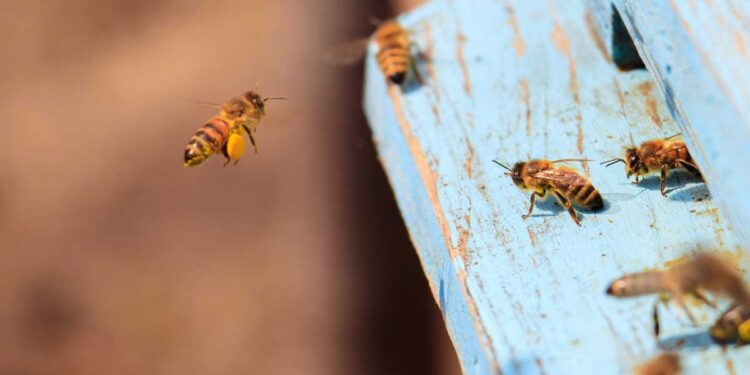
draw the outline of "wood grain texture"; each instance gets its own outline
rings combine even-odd
[[[701,166],[704,174],[712,181],[720,181],[709,186],[720,210],[732,223],[743,244],[750,245],[750,195],[745,192],[750,183],[750,175],[738,170],[750,161],[750,60],[750,2],[738,0],[692,1],[658,1],[614,0],[616,5],[644,61],[656,79],[655,81],[673,116],[684,133],[693,155]]]
[[[472,374],[610,374],[626,372],[657,353],[657,343],[652,334],[651,311],[656,298],[613,300],[603,293],[609,281],[622,274],[662,266],[694,249],[695,243],[723,248],[745,266],[748,260],[703,184],[677,174],[669,186],[680,187],[663,199],[653,177],[635,187],[627,181],[622,166],[606,168],[592,162],[581,167],[603,194],[608,206],[599,214],[585,213],[580,227],[550,201],[538,204],[536,214],[525,221],[520,218],[527,211],[528,195],[519,191],[491,160],[510,162],[532,158],[560,158],[583,157],[600,160],[619,156],[626,145],[679,132],[649,71],[620,72],[612,65],[587,20],[585,1],[475,1],[435,1],[398,19],[409,28],[419,49],[430,57],[418,66],[426,85],[388,86],[374,59],[375,48],[371,44],[366,63],[366,88],[364,105],[380,155],[435,298],[439,304],[465,372]],[[750,350],[732,348],[725,351],[709,342],[706,328],[720,312],[697,308],[700,327],[691,327],[683,313],[671,306],[660,308],[664,346],[686,339],[682,353],[687,374],[750,372]]]

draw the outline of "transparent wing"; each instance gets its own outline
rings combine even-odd
[[[368,38],[362,38],[356,40],[341,44],[324,51],[322,57],[323,61],[329,64],[339,66],[350,66],[357,63],[363,59],[366,51],[369,40]]]
[[[672,135],[666,138],[665,139],[665,140],[669,140],[671,139],[682,135],[682,132],[678,132],[678,133]]]
[[[664,149],[656,152],[652,154],[655,156],[661,155],[672,151],[681,149],[685,149],[688,147],[685,145],[681,145],[683,146],[673,147],[668,149]]]
[[[572,162],[584,162],[595,161],[591,159],[572,158],[568,158],[570,159],[560,159],[552,161],[549,162],[553,164],[559,163]]]
[[[570,181],[571,177],[575,177],[577,175],[575,171],[564,169],[548,169],[531,174],[529,175],[532,177],[558,183],[564,183]]]

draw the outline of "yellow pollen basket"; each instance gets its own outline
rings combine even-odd
[[[743,323],[739,325],[738,330],[739,336],[741,341],[746,343],[750,342],[750,319],[743,322]]]
[[[227,142],[227,154],[230,160],[234,160],[235,164],[241,157],[245,150],[245,142],[244,137],[240,134],[231,134]]]

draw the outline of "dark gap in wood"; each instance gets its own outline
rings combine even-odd
[[[630,34],[624,23],[620,13],[613,3],[612,5],[612,59],[618,68],[626,71],[638,69],[646,69],[645,65],[640,57]]]

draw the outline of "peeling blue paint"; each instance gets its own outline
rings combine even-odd
[[[491,159],[511,162],[533,158],[553,159],[579,157],[604,160],[619,156],[625,146],[681,131],[669,112],[685,113],[685,101],[664,101],[664,87],[674,86],[674,99],[682,92],[673,79],[665,86],[644,70],[621,72],[598,50],[596,39],[587,28],[585,1],[435,1],[399,19],[412,32],[417,47],[431,58],[419,63],[425,86],[389,87],[375,62],[372,45],[366,63],[366,89],[364,105],[382,160],[413,241],[441,309],[464,371],[470,374],[613,374],[627,372],[659,351],[652,333],[651,312],[656,298],[610,299],[603,293],[610,280],[622,274],[660,266],[689,252],[696,243],[709,243],[735,254],[741,265],[748,265],[748,254],[738,248],[740,243],[703,183],[677,173],[669,182],[674,189],[668,198],[661,197],[655,177],[634,186],[627,181],[622,167],[604,168],[593,162],[588,165],[590,176],[609,204],[603,213],[584,213],[581,228],[551,202],[540,203],[533,218],[521,220],[528,207],[528,194],[517,189]],[[688,347],[681,349],[686,374],[727,373],[730,361],[735,373],[750,373],[750,352],[747,347],[724,350],[705,340],[705,331],[721,311],[698,309],[699,327],[692,327],[681,312],[670,305],[660,309],[665,345],[687,338]],[[672,63],[674,77],[682,77],[684,66]],[[649,28],[640,28],[645,44],[653,34]]]

